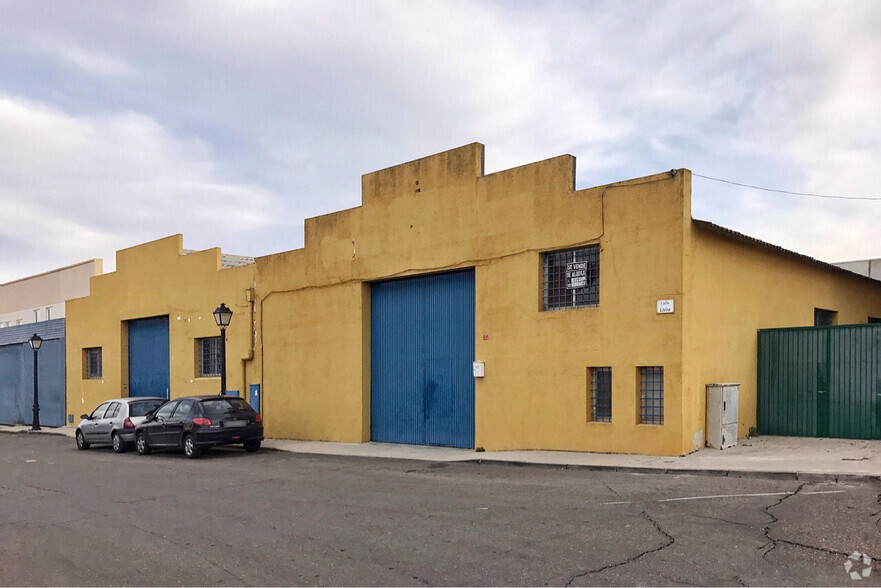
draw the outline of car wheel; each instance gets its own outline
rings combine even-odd
[[[197,458],[202,454],[201,448],[198,447],[195,442],[193,436],[188,434],[184,437],[183,444],[184,452],[187,457],[193,459]]]
[[[90,443],[86,442],[84,438],[83,431],[77,430],[75,435],[76,439],[77,448],[80,450],[85,450],[90,448]]]
[[[146,435],[143,433],[138,433],[136,437],[136,450],[139,455],[148,455],[152,452],[147,442]]]
[[[258,440],[254,441],[246,441],[243,443],[244,449],[248,452],[256,452],[260,447],[262,443]]]
[[[124,453],[127,449],[127,445],[125,441],[121,437],[117,432],[113,432],[111,437],[113,450],[117,453]]]

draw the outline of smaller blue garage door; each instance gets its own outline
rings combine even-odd
[[[64,322],[62,318],[55,321],[5,328],[3,333],[7,341],[20,341],[15,344],[0,345],[0,424],[10,425],[19,424],[31,424],[33,419],[34,382],[33,378],[34,352],[25,341],[36,330],[45,338],[38,354],[38,377],[39,415],[41,426],[61,427],[65,425],[65,355]],[[53,331],[60,332],[61,338],[48,338]]]
[[[169,328],[167,316],[128,321],[129,343],[129,396],[134,397],[151,396],[169,398]]]
[[[375,441],[473,448],[474,444],[474,383],[472,369],[474,354],[474,272],[470,270],[376,283],[371,289],[371,438]]]

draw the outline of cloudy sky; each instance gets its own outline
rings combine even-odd
[[[304,218],[360,205],[360,175],[475,141],[485,143],[487,173],[567,153],[577,157],[577,187],[582,188],[683,167],[703,175],[781,190],[865,198],[881,198],[881,2],[754,2],[377,1],[91,2],[0,0],[0,283],[95,257],[113,270],[115,250],[181,232],[186,248],[220,247],[231,254],[262,255],[302,247]],[[695,177],[693,184],[693,215],[826,261],[881,257],[881,201],[824,199],[757,191]]]

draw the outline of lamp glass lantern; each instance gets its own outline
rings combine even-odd
[[[213,311],[214,318],[216,323],[218,327],[223,328],[229,326],[233,312],[224,304],[226,303],[221,303],[219,307]]]
[[[31,348],[35,351],[39,350],[43,341],[40,335],[34,334],[28,341]]]

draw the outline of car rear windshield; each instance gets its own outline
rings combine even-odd
[[[130,417],[136,417],[145,416],[150,411],[162,405],[165,401],[161,400],[151,400],[147,401],[139,401],[130,403]]]
[[[224,415],[239,411],[251,411],[250,405],[240,398],[231,398],[227,399],[215,399],[201,400],[201,404],[203,412],[207,417],[220,417]]]

